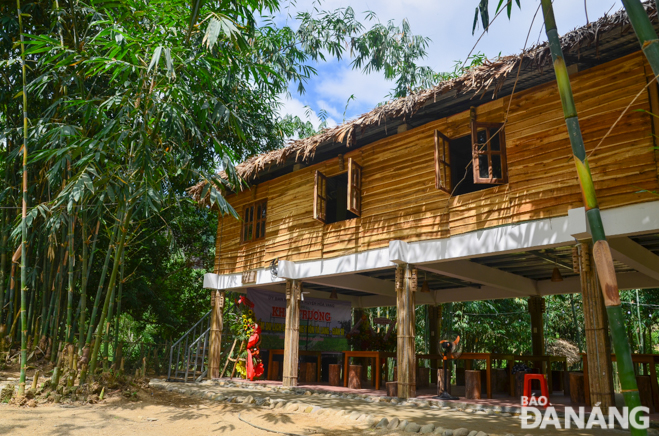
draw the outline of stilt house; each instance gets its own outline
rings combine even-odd
[[[441,303],[518,297],[531,299],[533,353],[543,354],[542,299],[546,295],[582,293],[587,331],[588,373],[606,375],[588,379],[589,402],[611,404],[612,388],[606,315],[593,265],[589,233],[548,46],[543,44],[519,54],[489,61],[459,77],[383,105],[359,117],[309,138],[295,140],[284,148],[253,157],[236,167],[250,188],[225,196],[242,220],[225,217],[218,222],[215,271],[205,277],[204,285],[214,293],[215,343],[221,333],[221,308],[224,292],[272,291],[286,295],[283,384],[296,386],[301,295],[349,302],[352,308],[397,306],[398,396],[414,397],[414,305],[432,305],[433,321],[442,317],[436,309]],[[656,146],[659,122],[659,97],[657,85],[624,12],[618,12],[563,35],[562,42],[589,159],[621,289],[659,288],[659,158]],[[211,359],[211,375],[217,376],[217,355]],[[201,185],[189,190],[200,202]],[[655,6],[648,6],[648,12],[656,24]]]

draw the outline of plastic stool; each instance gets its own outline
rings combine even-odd
[[[544,374],[525,374],[524,379],[524,396],[527,398],[531,398],[531,390],[532,380],[539,380],[541,387],[541,392],[542,394],[540,398],[544,397],[546,401],[544,405],[545,408],[549,406],[549,397],[547,383]]]

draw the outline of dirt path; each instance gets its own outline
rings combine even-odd
[[[409,435],[398,431],[367,429],[365,425],[332,413],[316,414],[300,412],[285,412],[285,408],[271,409],[257,406],[213,401],[196,396],[190,396],[191,393],[230,396],[249,396],[302,403],[308,406],[316,406],[337,411],[342,410],[381,417],[404,419],[421,424],[433,423],[438,426],[454,429],[464,427],[493,435],[541,435],[545,434],[615,436],[629,433],[613,430],[522,430],[518,419],[504,416],[468,413],[460,411],[396,406],[389,403],[369,403],[359,399],[333,398],[300,395],[233,387],[229,388],[207,384],[193,385],[172,385],[153,379],[151,384],[185,389],[187,393],[183,394],[153,387],[138,391],[136,395],[129,399],[117,394],[96,405],[40,404],[35,408],[20,407],[8,404],[0,404],[0,435],[59,435],[63,436],[118,435],[174,436],[201,435],[224,435],[275,436],[275,433],[258,429],[244,422],[240,418],[261,427],[299,435],[338,436],[367,435]]]
[[[333,425],[332,432],[322,432],[320,420],[301,413],[275,413],[258,408],[229,404],[221,404],[153,389],[138,393],[136,401],[119,397],[111,398],[100,404],[80,406],[46,404],[33,408],[21,408],[6,404],[0,404],[0,435],[85,435],[141,435],[150,436],[225,435],[273,436],[275,434],[257,429],[241,421],[239,416],[262,427],[275,428],[279,431],[332,436],[359,434],[347,426]]]

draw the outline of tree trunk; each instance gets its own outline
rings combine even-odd
[[[111,294],[110,290],[114,287],[118,273],[121,258],[127,234],[131,213],[130,209],[126,211],[121,227],[121,231],[118,243],[115,252],[113,267],[103,308],[99,322],[99,333],[95,339],[94,346],[90,359],[89,371],[93,377],[96,368],[98,355],[100,348],[102,336],[102,325],[105,323],[111,298]]]
[[[621,386],[626,406],[632,409],[641,405],[631,357],[631,349],[626,337],[626,332],[612,257],[605,235],[594,186],[582,137],[570,82],[558,34],[551,0],[542,0],[542,5],[546,30],[565,118],[583,197],[584,204],[594,243],[594,256],[610,323],[611,333],[617,361]],[[647,435],[647,430],[635,428],[632,422],[631,434],[636,435]],[[652,53],[659,50],[659,46],[652,49]],[[622,0],[626,3],[633,3],[628,0]]]

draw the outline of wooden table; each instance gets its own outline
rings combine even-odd
[[[373,351],[344,351],[344,387],[348,387],[349,361],[350,357],[360,357],[364,358],[375,359],[375,370],[372,371],[371,377],[371,382],[375,388],[375,390],[379,390],[381,381],[381,362],[387,362],[387,358],[391,357],[396,358],[396,353]]]
[[[297,352],[301,356],[317,356],[317,382],[320,382],[321,378],[321,351],[311,351],[301,350]],[[269,350],[268,357],[268,364],[267,375],[266,379],[271,381],[271,372],[273,357],[273,355],[284,355],[284,349],[276,349],[274,350]]]
[[[522,356],[511,354],[491,354],[493,360],[508,360],[508,369],[510,396],[515,397],[515,382],[512,373],[512,369],[514,361],[529,362],[547,362],[547,369],[546,371],[547,383],[550,395],[552,391],[552,377],[551,362],[562,362],[564,366],[564,370],[567,370],[567,359],[563,356]]]
[[[468,370],[471,366],[471,360],[486,360],[486,380],[487,398],[492,399],[491,379],[491,367],[492,353],[462,353],[458,360],[466,360],[467,362]],[[418,359],[443,360],[443,354],[424,354],[422,355],[417,355],[417,368],[418,366]]]
[[[649,367],[652,395],[655,408],[659,408],[659,386],[657,379],[656,369],[655,365],[659,364],[659,355],[655,354],[632,354],[632,363],[641,363]],[[589,391],[588,364],[586,353],[582,353],[584,381],[584,388],[586,400],[586,405],[591,406]],[[611,358],[614,362],[617,360],[615,354],[611,354]]]

